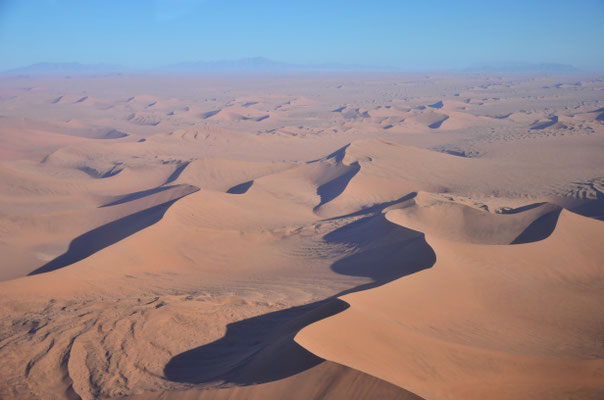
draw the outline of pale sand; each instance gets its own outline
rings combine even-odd
[[[142,76],[1,78],[0,104],[0,399],[133,398],[143,399],[270,398],[361,398],[440,399],[599,398],[604,396],[604,254],[601,244],[604,237],[604,82],[594,77],[306,75],[301,76],[195,77]]]

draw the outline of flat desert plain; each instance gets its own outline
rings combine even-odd
[[[0,399],[603,399],[604,391],[604,80],[596,76],[328,74],[174,76],[154,74],[118,74],[89,76],[2,76],[0,80]]]

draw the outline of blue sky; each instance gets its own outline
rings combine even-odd
[[[338,63],[389,66],[411,70],[460,68],[477,63],[524,62],[553,62],[569,64],[589,69],[604,69],[604,0],[546,1],[439,1],[237,0],[0,0],[0,70],[40,62],[69,62],[118,64],[133,67],[151,67],[186,61],[233,59],[260,56],[291,63]]]

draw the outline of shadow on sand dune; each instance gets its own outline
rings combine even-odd
[[[557,116],[553,116],[549,118],[549,121],[543,122],[538,121],[533,124],[530,129],[533,130],[541,130],[549,127],[554,125],[558,123],[559,117]]]
[[[53,271],[62,268],[86,258],[99,251],[120,241],[133,234],[154,224],[160,220],[168,209],[176,200],[167,202],[124,217],[94,229],[72,240],[67,251],[46,264],[31,272],[27,275],[33,275]]]
[[[543,240],[550,236],[555,230],[562,208],[559,208],[558,210],[545,214],[534,221],[519,234],[510,244],[523,244]]]
[[[294,340],[295,335],[305,326],[338,313],[348,308],[348,304],[336,297],[353,292],[372,288],[432,266],[436,260],[435,253],[425,240],[423,234],[400,227],[387,221],[381,213],[356,221],[325,236],[325,242],[341,242],[368,248],[351,256],[345,257],[332,265],[333,270],[341,274],[370,277],[372,282],[349,289],[324,300],[263,315],[229,324],[223,338],[180,354],[172,358],[163,370],[166,378],[172,381],[200,384],[223,382],[227,384],[246,385],[264,383],[286,378],[318,365],[324,361],[300,346]],[[379,234],[377,240],[371,238],[373,234]]]
[[[567,208],[571,211],[584,216],[604,221],[604,192],[600,191],[598,187],[592,182],[588,182],[585,184],[591,188],[595,194],[595,199],[591,199],[587,200],[583,199],[580,199],[576,202],[568,207]]]
[[[237,185],[232,187],[226,191],[226,193],[231,194],[243,194],[247,192],[250,189],[254,182],[255,181],[251,180]]]
[[[216,341],[182,353],[172,358],[164,369],[165,377],[172,381],[201,384],[220,381],[242,385],[260,384],[286,378],[318,365],[324,360],[307,351],[293,340],[296,333],[306,325],[338,313],[349,307],[341,300],[331,298],[322,301],[266,314],[229,324],[225,336]]]
[[[351,180],[360,170],[360,166],[358,162],[352,162],[347,171],[341,175],[318,187],[317,192],[321,200],[319,204],[315,207],[314,211],[316,211],[323,205],[331,201],[340,195],[344,191]]]
[[[392,223],[386,220],[383,214],[366,217],[343,227],[325,236],[325,241],[329,243],[341,243],[356,247],[362,248],[363,250],[333,263],[331,267],[333,271],[343,275],[366,277],[371,278],[371,282],[340,293],[339,296],[357,291],[370,289],[431,267],[436,261],[436,255],[431,247],[426,241],[423,233],[411,230]]]
[[[135,192],[125,195],[114,201],[99,206],[99,208],[109,207],[117,205],[122,204],[142,198],[148,196],[168,190],[173,189],[179,185],[172,185],[170,186],[162,186],[146,190]]]
[[[182,162],[178,164],[177,165],[177,166],[170,176],[168,177],[164,183],[164,185],[166,185],[175,181],[187,167],[190,163],[191,162]]]
[[[165,377],[171,381],[203,384],[221,382],[225,384],[249,385],[269,382],[286,378],[316,366],[324,361],[300,346],[294,340],[295,335],[304,327],[345,310],[349,306],[337,297],[358,291],[370,289],[431,267],[436,263],[436,253],[426,241],[423,233],[403,227],[387,220],[382,211],[386,208],[414,197],[414,192],[398,200],[380,204],[340,218],[358,216],[362,217],[325,235],[322,239],[328,243],[344,244],[359,251],[333,263],[331,269],[340,274],[371,278],[371,282],[343,291],[325,300],[263,315],[229,324],[223,338],[180,354],[172,358],[164,369]],[[561,210],[557,210],[539,217],[517,237],[514,243],[526,243],[544,239],[554,231]],[[530,210],[539,205],[531,205],[509,212],[514,213]]]

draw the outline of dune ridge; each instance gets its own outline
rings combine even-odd
[[[604,175],[601,107],[602,80],[589,76],[576,76],[436,75],[180,76],[132,75],[61,78],[44,77],[2,78],[0,93],[0,232],[0,398],[90,399],[323,398],[477,399],[558,398],[598,399],[604,394],[602,322]]]
[[[342,298],[351,307],[337,315],[307,326],[296,337],[296,341],[318,356],[347,365],[404,387],[426,398],[527,398],[532,396],[597,398],[603,389],[601,385],[602,349],[597,342],[586,343],[580,338],[595,334],[602,322],[585,319],[579,322],[572,310],[588,308],[594,311],[602,301],[601,290],[589,277],[602,272],[601,261],[603,254],[597,239],[604,228],[601,224],[563,210],[555,229],[548,238],[515,246],[496,246],[472,243],[472,237],[460,244],[443,239],[438,227],[425,224],[427,239],[436,252],[437,262],[430,270],[366,291],[347,295]],[[556,302],[561,296],[565,299],[565,311],[543,314],[542,302]],[[389,220],[405,223],[398,208],[387,212]],[[382,339],[373,346],[366,345],[372,335],[379,335]],[[580,272],[567,268],[569,262],[583,265]],[[462,325],[457,322],[468,309],[472,310],[466,318],[471,318]],[[422,307],[401,308],[397,304],[422,304]],[[457,299],[448,303],[441,301],[442,295]],[[414,361],[420,356],[424,368],[419,369]],[[525,340],[524,332],[531,332],[534,341]],[[437,312],[424,313],[434,307],[445,307]],[[504,321],[515,325],[502,331]],[[511,382],[521,381],[522,385],[510,387]],[[561,323],[560,318],[566,318],[574,323]],[[486,265],[482,265],[487,255],[492,258]],[[481,372],[477,377],[475,369],[479,364]],[[574,244],[569,248],[564,246],[569,240]],[[351,325],[368,327],[354,330]],[[474,227],[468,220],[465,226]],[[349,332],[345,337],[339,332]],[[440,297],[432,296],[437,291]]]

